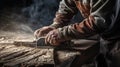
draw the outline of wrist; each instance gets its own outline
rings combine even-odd
[[[48,25],[50,26],[56,28],[54,29],[60,28],[64,26],[63,24],[60,24],[56,22],[52,23],[54,24]]]

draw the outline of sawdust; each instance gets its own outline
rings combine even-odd
[[[16,41],[31,41],[35,40],[35,36],[34,38],[33,33],[28,33],[21,31],[23,32],[19,31],[14,32],[4,31],[0,31],[0,43],[8,43]]]

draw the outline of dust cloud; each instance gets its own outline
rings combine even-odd
[[[35,39],[34,35],[33,37],[33,32],[34,32],[29,26],[22,24],[16,27],[17,29],[10,31],[12,30],[8,31],[0,30],[0,42],[3,43],[5,42],[6,43],[17,41],[34,41]]]
[[[1,24],[0,29],[0,42],[5,43],[3,42],[7,43],[16,41],[20,40],[21,41],[32,41],[36,38],[33,36],[34,31],[30,26],[26,20],[25,17],[21,16],[22,15],[14,14],[12,12],[12,14],[8,16],[8,14],[3,14],[5,15],[1,16],[0,20],[1,19],[0,23],[1,21],[0,26]]]

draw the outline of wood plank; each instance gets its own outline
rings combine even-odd
[[[27,62],[25,62],[25,64],[30,65],[37,65],[37,66],[45,64],[54,64],[53,55],[53,49],[48,49],[45,55],[40,56],[37,58],[31,60]]]
[[[8,63],[3,64],[6,66],[12,66],[25,62],[38,57],[39,56],[41,56],[45,54],[47,52],[43,50],[41,51],[39,51],[31,55],[29,55],[25,57],[12,61]]]
[[[30,48],[26,49],[22,49],[18,51],[17,51],[10,55],[5,57],[5,56],[1,58],[1,61],[6,61],[13,58],[24,55],[26,53],[34,49],[28,49]],[[20,48],[19,47],[19,49],[20,49]]]
[[[35,49],[34,49],[33,49],[28,52],[22,55],[16,57],[12,59],[4,61],[1,61],[1,63],[8,63],[12,61],[19,60],[17,59],[23,58],[30,55],[34,54],[34,53],[39,51]]]

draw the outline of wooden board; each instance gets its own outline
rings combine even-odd
[[[32,49],[32,47],[20,46],[16,46],[12,44],[0,44],[0,63],[4,65],[2,66],[11,66],[11,67],[21,64],[25,64],[33,66],[31,65],[37,65],[50,64],[54,64],[53,57],[53,49],[41,49],[33,47]]]
[[[62,62],[66,61],[71,58],[72,58],[77,55],[81,55],[81,51],[87,50],[91,46],[96,43],[95,41],[81,40],[77,42],[75,42],[76,44],[79,48],[78,50],[77,48],[74,52],[74,50],[70,51],[72,50],[57,50],[57,51],[53,48],[48,48],[50,49],[44,48],[44,49],[42,48],[31,46],[30,47],[28,43],[26,47],[26,45],[19,45],[19,44],[17,45],[13,43],[0,43],[0,64],[4,65],[2,66],[13,67],[22,67],[41,66],[47,64],[51,65],[55,64],[56,61],[61,63]],[[79,46],[79,42],[81,43]],[[79,51],[75,51],[77,50]],[[58,60],[60,61],[57,61]]]

